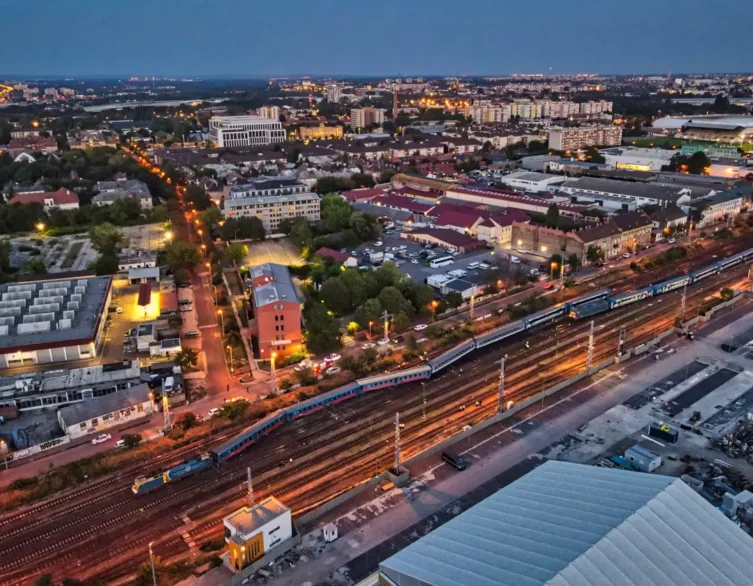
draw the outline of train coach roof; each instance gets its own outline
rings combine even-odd
[[[360,379],[356,380],[359,385],[372,384],[400,376],[409,376],[424,373],[429,368],[425,365],[423,366],[415,367],[408,369],[396,371],[389,373]]]
[[[280,409],[260,420],[253,425],[246,428],[241,432],[229,440],[211,450],[211,452],[217,454],[229,449],[238,442],[238,438],[254,432],[257,428],[262,427],[267,423],[284,413],[283,409]]]

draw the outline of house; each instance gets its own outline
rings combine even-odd
[[[153,200],[152,195],[147,185],[141,181],[135,180],[122,179],[114,181],[102,181],[98,182],[96,187],[99,193],[92,198],[92,204],[97,206],[110,205],[117,200],[130,198],[138,200],[141,208],[146,210],[153,208]]]
[[[13,196],[8,202],[9,205],[17,204],[26,205],[33,203],[41,203],[46,211],[55,208],[64,210],[79,209],[79,198],[77,194],[65,188],[61,188],[54,192],[45,192],[19,193]]]
[[[341,196],[352,203],[360,201],[369,201],[379,196],[384,195],[385,191],[383,189],[373,188],[361,188],[342,192]]]
[[[662,241],[666,236],[684,228],[687,224],[688,218],[686,212],[677,206],[672,205],[664,208],[660,208],[649,215],[652,221],[652,225],[655,241]]]
[[[445,296],[452,292],[459,293],[464,301],[468,300],[480,294],[481,289],[478,285],[462,279],[454,279],[449,281],[448,281],[441,285],[440,292]]]
[[[652,230],[653,224],[651,219],[642,211],[628,212],[614,215],[612,219],[620,230],[621,234],[621,249],[632,252],[642,248],[648,247],[651,243]]]
[[[416,216],[411,212],[405,210],[380,206],[368,201],[361,201],[353,204],[353,208],[358,211],[369,213],[380,219],[385,219],[399,226],[410,226],[416,224],[417,220]]]
[[[250,268],[250,274],[253,297],[256,332],[261,360],[270,360],[277,355],[286,355],[302,351],[301,310],[301,304],[287,267],[272,262]]]
[[[610,219],[604,223],[584,228],[575,232],[574,236],[578,241],[582,243],[582,249],[579,255],[582,264],[590,264],[588,257],[588,250],[592,247],[600,251],[602,260],[610,260],[619,258],[622,253],[622,241],[621,232],[618,226]]]
[[[24,152],[37,153],[37,152],[48,153],[56,152],[58,148],[56,140],[51,137],[44,137],[35,135],[15,138],[12,138],[8,145],[7,150],[10,156],[15,157]]]
[[[328,257],[346,267],[358,267],[358,262],[357,258],[347,253],[343,253],[327,247],[322,247],[315,252],[315,255],[323,257]]]
[[[721,193],[699,200],[692,205],[699,217],[696,227],[702,228],[722,222],[741,213],[746,197],[740,190],[732,190],[730,191]]]
[[[422,244],[432,244],[451,251],[456,251],[460,253],[468,252],[485,246],[484,242],[467,235],[458,233],[454,230],[446,229],[438,229],[421,228],[406,232],[402,232],[400,237]]]
[[[37,160],[29,153],[24,151],[20,153],[13,159],[14,163],[19,163],[23,162],[28,163],[33,163]]]

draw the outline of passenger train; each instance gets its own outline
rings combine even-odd
[[[362,378],[330,391],[271,414],[241,432],[236,436],[197,459],[181,465],[157,476],[137,479],[133,487],[134,494],[142,494],[206,468],[208,458],[218,465],[237,455],[282,425],[343,401],[377,389],[428,379],[475,350],[485,347],[564,316],[577,319],[618,308],[689,285],[733,267],[753,261],[753,249],[749,249],[680,277],[676,277],[635,291],[613,295],[609,288],[561,303],[519,320],[476,336],[429,360],[423,365],[386,374]]]

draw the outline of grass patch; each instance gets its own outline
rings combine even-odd
[[[61,265],[61,268],[68,268],[72,267],[76,260],[85,242],[83,241],[75,241],[70,248],[66,256]]]

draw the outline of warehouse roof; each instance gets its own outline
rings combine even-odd
[[[582,177],[569,180],[562,185],[562,189],[568,189],[580,191],[590,191],[626,195],[638,198],[645,198],[660,201],[675,201],[681,197],[685,186],[676,186],[616,180],[592,177]]]
[[[420,583],[424,586],[592,586],[633,585],[692,586],[696,585],[737,586],[753,584],[753,540],[679,479],[669,477],[555,461],[549,461],[423,537],[380,564],[381,573],[396,584]]]
[[[61,408],[59,411],[66,426],[74,425],[88,421],[93,418],[136,406],[149,400],[150,390],[146,382],[126,389]]]

